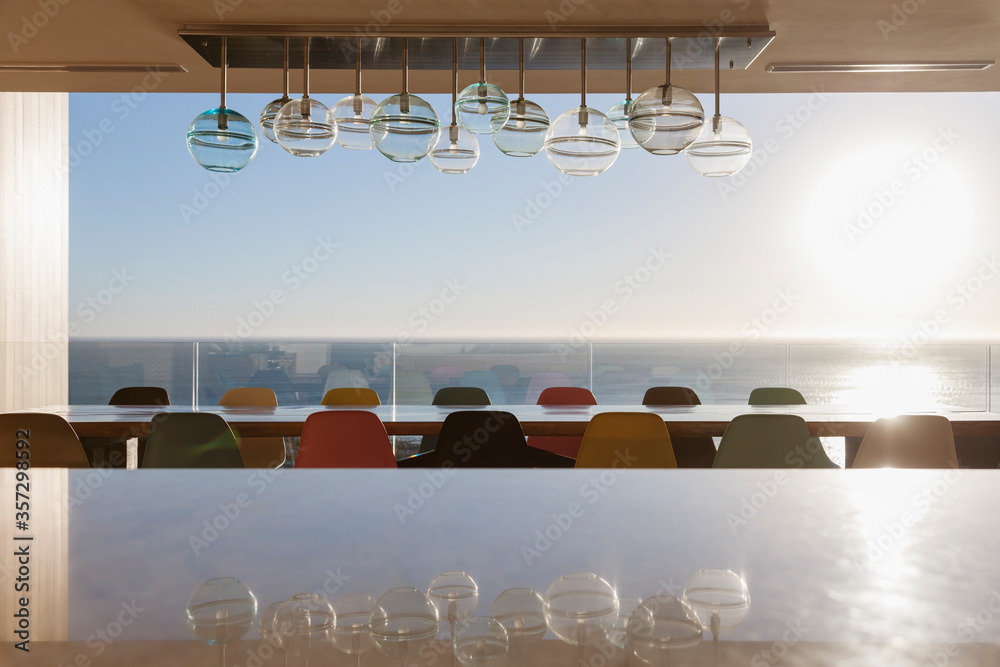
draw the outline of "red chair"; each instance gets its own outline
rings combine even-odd
[[[311,413],[304,423],[295,464],[295,468],[397,468],[392,446],[383,424],[373,412],[361,410],[338,410]]]
[[[550,387],[542,390],[538,397],[537,404],[554,406],[567,405],[597,405],[596,399],[591,391],[585,388],[560,386],[562,387]],[[576,458],[580,448],[582,437],[564,436],[532,436],[528,438],[528,446],[544,450],[566,457]]]

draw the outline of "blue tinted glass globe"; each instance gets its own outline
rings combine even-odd
[[[226,108],[213,108],[201,114],[192,121],[187,131],[187,146],[190,153],[197,163],[207,170],[228,173],[236,172],[247,166],[256,154],[258,147],[258,139],[252,124],[245,116]]]
[[[378,104],[372,113],[370,121],[370,134],[375,147],[384,155],[394,162],[408,163],[415,162],[427,156],[437,141],[440,128],[440,120],[431,105],[418,96],[407,93],[402,93],[389,97]]]

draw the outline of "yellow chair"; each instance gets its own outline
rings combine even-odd
[[[286,452],[283,438],[276,436],[241,437],[238,432],[238,425],[233,425],[233,429],[236,434],[238,446],[246,468],[277,468],[285,462]],[[227,390],[219,402],[219,406],[240,407],[274,407],[278,406],[277,395],[273,389],[261,387],[241,387]]]
[[[26,457],[18,458],[17,452],[28,451],[27,459],[31,468],[90,468],[88,460],[80,440],[71,425],[60,416],[43,413],[0,413],[0,468],[15,468],[18,461],[23,461]],[[18,448],[17,442],[29,443]]]
[[[895,417],[878,419],[869,429],[863,439],[854,462],[851,468],[879,468],[883,467],[906,468],[925,468],[938,469],[958,467],[952,425],[946,417],[937,415],[902,415]]]
[[[328,406],[377,406],[381,405],[380,400],[377,394],[373,389],[367,388],[342,387],[330,389],[326,392],[320,404]]]
[[[575,468],[676,468],[677,466],[669,434],[662,418],[655,414],[643,413],[609,412],[596,414],[590,421],[584,434],[576,461]]]

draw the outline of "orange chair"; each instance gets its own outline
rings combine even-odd
[[[80,441],[71,425],[59,415],[26,412],[0,414],[0,468],[15,468],[18,462],[27,459],[31,468],[90,468],[88,460]],[[18,452],[28,451],[29,453],[18,458]],[[27,445],[16,446],[18,442],[27,442]]]
[[[330,410],[310,414],[304,423],[295,464],[295,468],[393,468],[397,467],[391,444],[383,424],[374,413],[362,410]]]
[[[903,415],[895,417],[878,419],[869,429],[863,439],[853,464],[851,468],[879,468],[884,467],[907,468],[928,468],[932,469],[957,468],[958,464],[951,423],[946,417],[938,415]]]
[[[378,395],[373,389],[358,387],[341,387],[339,388],[332,388],[327,391],[323,397],[321,404],[327,406],[377,406],[381,405]]]
[[[238,446],[246,468],[277,468],[285,462],[286,452],[283,438],[278,436],[266,436],[244,437],[239,435],[239,425],[231,426],[237,437]],[[242,407],[276,407],[279,403],[274,389],[263,387],[241,387],[228,390],[219,401],[219,406]]]
[[[608,412],[595,415],[590,421],[584,434],[575,465],[576,468],[678,468],[668,431],[663,420],[658,415],[646,413]]]
[[[537,404],[554,406],[565,405],[597,405],[596,399],[590,390],[580,387],[550,387],[541,391],[538,398]],[[569,458],[576,458],[582,439],[581,437],[565,436],[530,436],[528,440],[528,446],[547,451]]]
[[[683,468],[712,468],[715,459],[716,448],[712,437],[680,437],[671,439],[677,466]],[[695,391],[687,387],[673,386],[658,386],[647,388],[642,403],[647,406],[670,406],[701,405],[700,399]]]

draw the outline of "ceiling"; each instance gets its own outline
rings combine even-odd
[[[745,70],[722,71],[722,92],[803,92],[820,89],[832,92],[911,91],[1000,91],[1000,65],[978,72],[776,74],[765,71],[770,64],[995,61],[1000,59],[1000,1],[984,0],[712,0],[641,1],[637,0],[492,0],[355,0],[348,2],[234,0],[5,0],[0,7],[0,24],[6,37],[0,45],[0,91],[126,92],[135,89],[162,92],[218,92],[219,72],[179,36],[179,31],[196,24],[332,24],[366,26],[375,33],[421,25],[536,26],[557,28],[619,26],[693,26],[710,37],[719,25],[729,30],[748,25],[769,27],[775,38]],[[234,68],[229,72],[228,91],[280,93],[281,75],[278,69]],[[579,73],[577,68],[529,71],[526,84],[529,91],[578,93]],[[315,69],[311,78],[312,94],[351,92],[354,70]],[[1,71],[8,65],[139,65],[138,71],[53,73]],[[416,70],[410,74],[410,91],[448,93],[451,79],[446,69]],[[364,91],[373,95],[399,92],[400,72],[384,69],[365,72]],[[587,82],[590,92],[623,92],[624,78],[620,69],[604,70],[593,68]],[[711,69],[679,69],[673,81],[700,94],[714,90]],[[638,68],[633,74],[633,91],[662,83],[663,70]],[[517,91],[517,71],[491,68],[489,79],[507,90]],[[186,69],[151,77],[142,67],[160,65]],[[478,73],[469,69],[462,72],[462,86],[478,79]],[[301,91],[300,75],[293,70],[291,92]],[[389,24],[381,28],[378,17]]]

